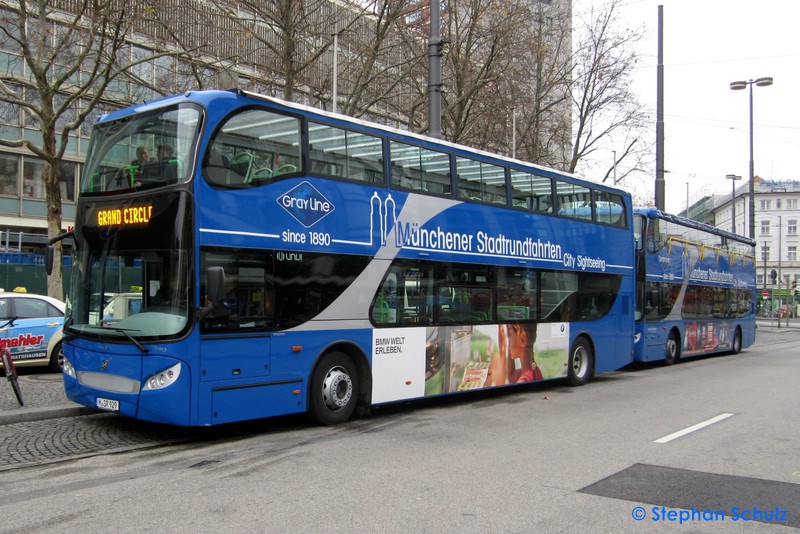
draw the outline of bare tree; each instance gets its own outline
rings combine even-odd
[[[492,0],[466,0],[461,2],[450,2],[442,12],[443,24],[442,37],[446,43],[443,65],[443,79],[444,83],[442,128],[445,136],[452,141],[483,148],[492,139],[496,139],[504,126],[497,121],[496,98],[501,81],[513,57],[511,53],[514,31],[521,17],[517,2],[498,3]]]
[[[242,49],[240,58],[243,63],[260,69],[274,82],[273,87],[278,89],[278,96],[293,101],[299,86],[307,86],[318,60],[332,45],[332,34],[347,30],[357,17],[348,17],[345,10],[328,0],[240,0],[234,4],[225,0],[214,0],[214,5],[240,28]],[[360,13],[364,13],[369,7],[352,7]]]
[[[508,98],[516,130],[516,146],[511,146],[514,141],[508,138],[507,152],[515,151],[518,158],[556,167],[562,166],[571,145],[570,105],[569,88],[572,72],[572,27],[570,3],[558,2],[533,2],[525,4],[523,12],[525,22],[515,30],[514,57],[509,69],[509,75],[504,79],[507,87],[504,92]]]
[[[563,165],[571,145],[571,138],[569,86],[572,72],[571,14],[568,2],[559,1],[551,2],[469,0],[462,2],[448,2],[443,7],[442,37],[445,43],[443,65],[443,133],[447,139],[497,153],[516,154],[519,158],[555,166]],[[417,105],[411,108],[415,114],[411,123],[416,131],[426,131],[427,117],[418,118],[427,98],[426,75],[418,72],[410,81],[419,79]],[[427,45],[427,35],[421,46]]]
[[[60,234],[62,222],[61,192],[58,181],[57,170],[67,148],[70,133],[75,132],[90,115],[99,102],[104,90],[117,73],[116,58],[125,41],[126,28],[124,12],[115,6],[114,0],[85,0],[76,3],[70,13],[58,11],[49,0],[19,0],[14,4],[7,4],[0,14],[0,42],[19,51],[18,64],[10,65],[6,72],[0,72],[0,101],[22,112],[41,133],[41,142],[35,142],[28,139],[0,139],[0,145],[28,149],[45,162],[43,175],[48,217],[48,237],[53,238]],[[57,267],[48,279],[48,295],[63,299],[61,270]],[[61,266],[62,248],[59,242],[55,249],[55,266]]]
[[[631,76],[638,59],[636,46],[642,37],[641,31],[619,28],[617,16],[621,0],[614,0],[601,12],[592,11],[579,30],[582,36],[575,50],[575,67],[572,94],[574,118],[573,147],[571,156],[564,167],[570,172],[575,172],[579,165],[588,166],[594,164],[593,155],[597,150],[618,146],[615,161],[605,167],[603,182],[616,170],[620,171],[616,178],[618,182],[630,173],[641,169],[652,145],[646,142],[643,134],[649,121],[649,114],[631,90]]]
[[[414,0],[377,0],[369,5],[366,11],[352,12],[357,19],[348,24],[350,29],[343,34],[342,42],[346,46],[345,60],[338,82],[341,98],[340,111],[351,116],[359,116],[379,106],[406,114],[408,110],[401,107],[394,108],[394,102],[406,102],[407,98],[400,95],[408,81],[408,74],[426,57],[420,47],[407,46],[409,42],[419,38],[406,24],[406,18]]]
[[[41,137],[35,141],[21,135],[18,139],[0,138],[1,146],[27,149],[44,161],[43,181],[47,208],[47,229],[49,239],[58,236],[62,230],[62,199],[58,171],[70,142],[70,137],[94,119],[98,107],[107,105],[109,84],[124,72],[142,63],[175,54],[171,52],[154,52],[146,57],[132,57],[126,45],[131,22],[146,17],[147,11],[126,10],[118,0],[73,0],[66,11],[57,8],[62,4],[57,0],[17,0],[13,3],[4,1],[0,14],[0,44],[7,50],[15,50],[17,54],[0,74],[0,101],[6,111],[23,115],[26,126],[38,129]],[[48,278],[48,295],[63,299],[63,283],[61,271],[58,267]],[[63,250],[60,242],[55,245],[54,265],[61,266]],[[115,92],[114,99],[119,102],[135,95]]]
[[[132,60],[146,60],[122,72],[122,78],[133,83],[139,92],[165,96],[179,93],[192,89],[229,88],[238,86],[238,79],[232,67],[241,61],[242,49],[238,44],[247,38],[242,28],[222,12],[213,4],[191,0],[163,0],[147,7],[144,17],[138,17],[131,21],[132,31],[140,35],[146,35],[154,48],[161,50],[160,55],[133,47]],[[153,68],[158,69],[159,75],[153,76]],[[138,51],[142,57],[134,57]]]

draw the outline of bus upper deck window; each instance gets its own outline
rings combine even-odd
[[[263,109],[255,109],[249,108],[228,118],[212,139],[203,168],[203,174],[208,182],[217,186],[242,188],[262,185],[282,176],[293,175],[301,171],[300,121],[296,118],[271,112]]]

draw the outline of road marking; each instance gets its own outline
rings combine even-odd
[[[665,436],[654,441],[661,444],[666,443],[695,431],[696,431],[733,416],[735,414],[729,413],[724,413],[717,416],[697,424],[693,425],[682,430]]]

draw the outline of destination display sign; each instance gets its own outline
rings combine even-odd
[[[98,209],[96,218],[97,226],[101,227],[116,226],[145,225],[149,224],[153,213],[153,206],[149,204],[147,205],[126,207],[122,208],[116,208]]]

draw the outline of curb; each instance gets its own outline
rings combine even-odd
[[[65,417],[94,414],[99,412],[91,408],[74,405],[65,405],[64,406],[37,408],[22,408],[18,411],[4,412],[0,414],[0,425],[3,425]]]

